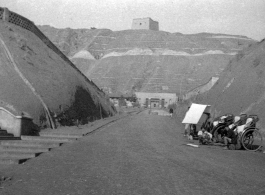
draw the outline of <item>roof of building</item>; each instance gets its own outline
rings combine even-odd
[[[144,17],[146,18],[136,18],[132,20],[138,20],[149,19],[155,22],[158,22],[149,17]]]

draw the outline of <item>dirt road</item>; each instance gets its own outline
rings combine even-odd
[[[122,194],[127,195],[141,194],[145,195],[184,194],[258,194],[265,194],[265,154],[243,151],[228,151],[216,146],[204,146],[196,148],[185,145],[187,141],[183,136],[183,126],[168,116],[149,115],[147,111],[142,113],[124,118],[89,135],[76,142],[64,145],[27,162],[23,165],[14,166],[3,171],[6,175],[12,176],[12,180],[3,184],[0,194],[43,195],[105,194],[110,195]]]

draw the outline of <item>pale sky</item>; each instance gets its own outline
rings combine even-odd
[[[259,41],[265,38],[265,0],[0,0],[0,7],[5,7],[31,20],[37,25],[50,25],[57,28],[89,28],[93,27],[100,28],[106,28],[114,31],[130,29],[133,18],[141,18],[150,17],[154,20],[159,22],[159,26],[160,30],[170,32],[179,32],[185,34],[193,34],[203,32],[228,34],[237,35],[243,35]]]

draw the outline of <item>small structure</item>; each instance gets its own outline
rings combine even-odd
[[[155,21],[148,17],[149,18],[141,18],[133,19],[132,25],[132,29],[136,29],[137,30],[141,29],[150,30],[159,31],[159,23],[156,21]]]
[[[141,106],[144,106],[150,108],[164,108],[168,106],[168,105],[176,102],[177,98],[176,94],[174,93],[157,93],[139,92],[135,92],[135,94]]]
[[[32,123],[32,118],[24,116],[17,116],[13,114],[9,111],[2,107],[0,107],[0,129],[4,129],[7,130],[8,133],[12,134],[16,137],[20,137],[22,135],[28,135],[31,133],[33,122]]]
[[[198,124],[199,121],[204,113],[207,114],[205,113],[210,113],[210,110],[211,106],[209,105],[205,105],[192,103],[192,104],[186,114],[182,122],[182,123],[187,124]]]

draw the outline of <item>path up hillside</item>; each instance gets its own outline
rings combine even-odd
[[[114,112],[104,94],[78,70],[75,66],[64,59],[47,46],[44,41],[37,36],[32,32],[10,22],[0,20],[0,98],[0,106],[5,108],[15,115],[19,115],[23,114],[32,117],[35,124],[40,125],[44,125],[48,121],[47,112],[49,112],[51,121],[56,114],[59,119],[68,124],[72,121],[78,119],[83,122],[87,121],[90,117],[99,118],[101,115],[106,116]]]
[[[161,31],[141,30],[135,30],[113,31],[106,29],[58,29],[48,26],[40,26],[41,31],[52,40],[74,63],[86,76],[94,81],[99,86],[108,92],[121,92],[123,93],[135,91],[156,92],[172,92],[182,94],[196,87],[205,83],[213,76],[218,77],[220,73],[237,53],[255,42],[255,41],[243,36],[203,33],[190,35],[186,35],[179,33],[170,33]]]
[[[264,40],[259,43],[257,43],[246,49],[241,52],[232,60],[221,75],[220,78],[214,87],[208,92],[204,94],[198,98],[201,102],[209,104],[213,106],[213,110],[217,116],[218,115],[228,113],[238,114],[242,113],[253,114],[257,114],[260,119],[259,124],[263,127],[265,127],[265,82],[265,42]]]

